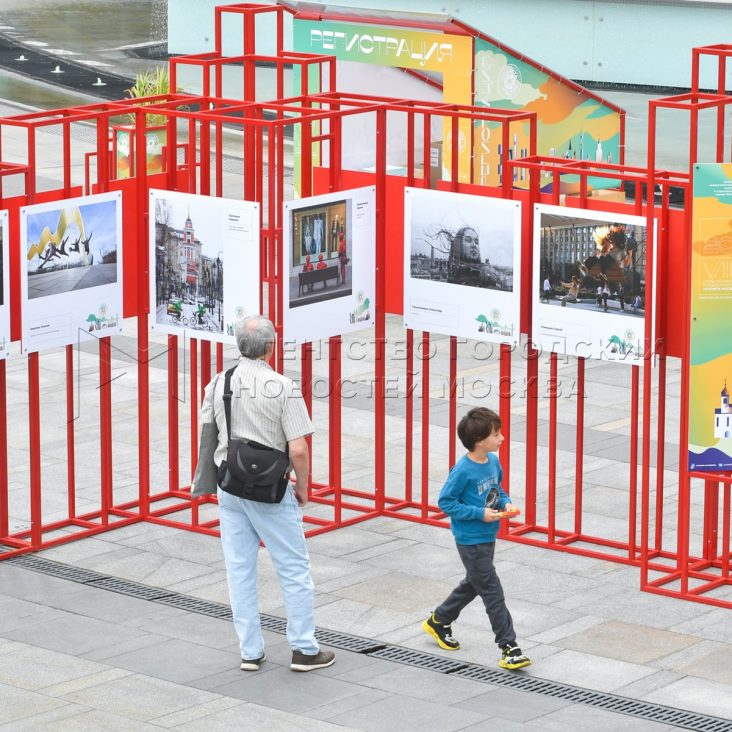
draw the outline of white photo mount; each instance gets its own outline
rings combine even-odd
[[[375,321],[375,186],[369,186],[289,201],[284,204],[283,237],[283,266],[284,338],[286,342],[301,344],[374,327]]]
[[[259,203],[163,190],[151,189],[149,215],[150,324],[151,330],[235,345],[234,326],[238,319],[259,313],[260,305]]]
[[[646,299],[646,263],[647,219],[641,216],[540,204],[534,206],[532,313],[532,340],[537,347],[565,355],[597,359],[630,365],[642,365],[644,361],[646,306],[653,307]]]
[[[21,207],[20,223],[21,298],[22,314],[22,353],[35,352],[82,341],[121,333],[123,310],[122,263],[122,193],[110,192]]]
[[[521,203],[517,201],[444,191],[406,187],[405,192],[404,256],[404,327],[413,329],[491,342],[513,344],[519,341],[520,319]]]

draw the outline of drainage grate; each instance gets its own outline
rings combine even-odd
[[[317,640],[326,645],[343,650],[366,654],[371,654],[385,647],[385,644],[371,639],[359,637],[335,631],[324,629],[317,629],[316,634]]]
[[[260,614],[260,619],[261,627],[266,630],[282,634],[286,634],[286,620],[278,617]]]
[[[231,608],[227,605],[207,601],[193,597],[176,593],[170,593],[158,598],[152,598],[156,602],[179,609],[220,619],[231,620],[232,616]]]
[[[466,664],[442,657],[424,653],[410,649],[396,646],[387,645],[380,649],[368,654],[371,657],[378,658],[443,673],[448,673],[452,674],[465,667]]]
[[[82,583],[87,583],[104,578],[105,575],[86,569],[63,564],[30,554],[26,554],[11,558],[5,561],[19,567],[53,576],[59,578]]]
[[[168,591],[160,588],[152,587],[109,576],[105,576],[86,583],[91,586],[108,590],[146,600],[158,600],[172,594]]]
[[[316,635],[321,642],[333,647],[441,673],[564,700],[571,703],[583,704],[622,714],[698,732],[732,732],[732,721],[643,701],[568,685],[519,673],[497,670],[474,664],[462,663],[442,657],[330,630],[316,629]],[[228,606],[67,565],[30,554],[10,558],[6,562],[22,568],[163,604],[199,614],[226,619],[232,616]],[[262,614],[260,623],[264,629],[285,635],[287,622],[282,618]]]
[[[454,676],[485,682],[498,686],[507,687],[526,692],[550,696],[574,703],[585,704],[613,712],[623,714],[699,732],[732,732],[732,721],[657,704],[568,685],[517,673],[492,669],[470,664],[454,672],[447,672]]]

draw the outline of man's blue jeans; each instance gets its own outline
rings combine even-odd
[[[264,653],[264,642],[261,631],[256,582],[258,546],[261,538],[269,552],[278,576],[287,615],[287,636],[290,648],[311,656],[318,653],[319,645],[315,638],[314,603],[314,587],[311,579],[309,558],[303,529],[302,514],[291,486],[279,504],[260,503],[239,498],[218,489],[221,539],[225,562],[234,624],[240,643],[242,659],[257,659]]]

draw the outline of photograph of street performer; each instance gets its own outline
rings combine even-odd
[[[612,222],[600,219],[585,219],[542,212],[540,234],[540,281],[543,282],[540,303],[542,307],[571,307],[601,312],[620,313],[641,318],[645,317],[646,231],[644,226]]]

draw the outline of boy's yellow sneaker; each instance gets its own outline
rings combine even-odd
[[[451,624],[444,624],[437,621],[433,612],[422,624],[422,627],[428,634],[434,638],[440,647],[446,650],[458,650],[460,647],[460,643],[452,637],[452,631]]]
[[[523,654],[521,650],[518,646],[512,644],[508,644],[502,647],[502,656],[499,662],[499,666],[506,669],[513,670],[519,669],[531,665],[531,661],[527,656]]]

